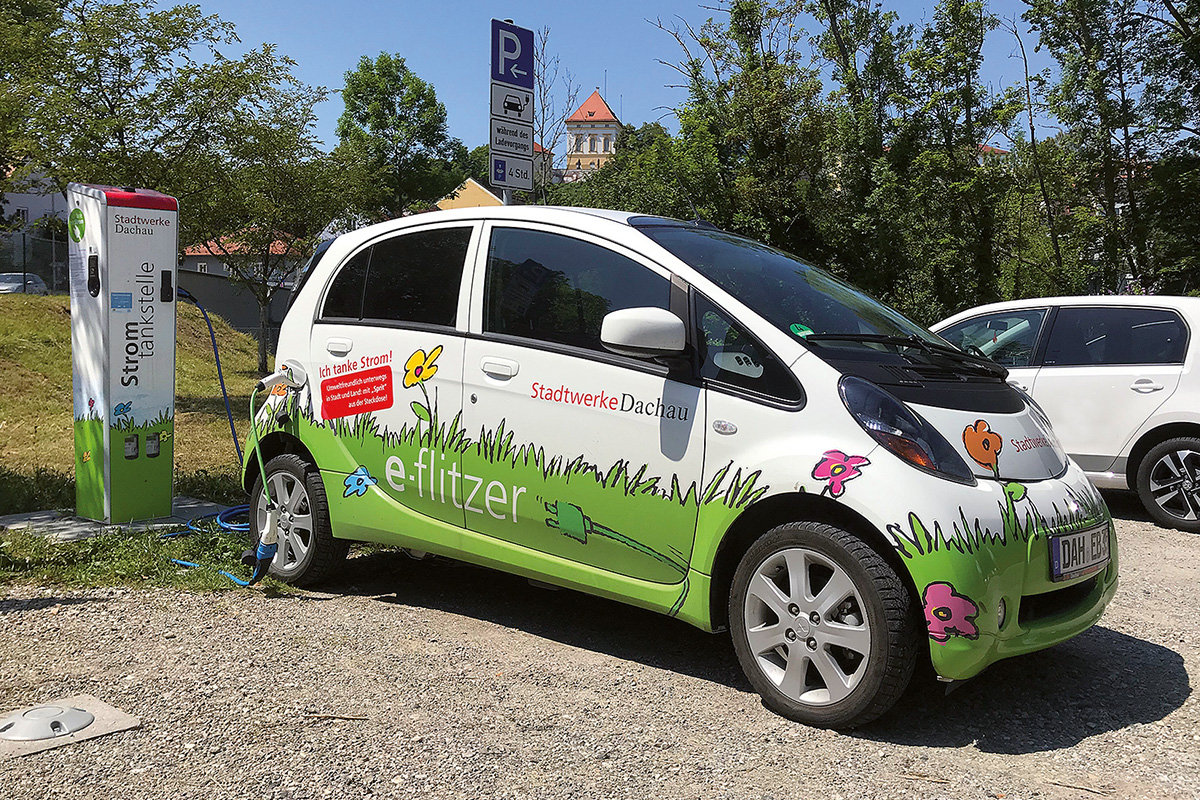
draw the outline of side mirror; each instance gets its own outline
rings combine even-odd
[[[653,307],[638,307],[611,312],[604,317],[601,330],[601,343],[610,351],[623,355],[639,358],[650,358],[681,355],[686,347],[686,332],[685,323],[670,311]]]

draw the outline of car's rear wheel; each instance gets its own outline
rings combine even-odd
[[[344,559],[348,550],[348,541],[333,538],[330,522],[327,499],[318,470],[297,455],[285,454],[272,459],[264,465],[271,498],[280,510],[277,552],[272,562],[270,574],[278,579],[291,584],[302,586],[315,584],[327,578]],[[267,524],[267,506],[261,476],[256,481],[252,495],[254,532],[259,535]]]
[[[1200,534],[1200,437],[1179,437],[1158,444],[1148,452],[1139,466],[1136,485],[1140,499],[1150,515],[1161,525]]]
[[[834,526],[811,522],[792,522],[772,529],[749,548],[736,570],[731,591],[729,615],[733,643],[742,668],[768,708],[790,719],[821,727],[844,728],[864,724],[886,712],[905,691],[914,670],[920,641],[918,621],[911,595],[895,571],[881,555],[855,535]]]

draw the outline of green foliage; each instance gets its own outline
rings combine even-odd
[[[215,160],[227,142],[237,115],[253,108],[266,90],[290,80],[291,60],[278,55],[272,45],[264,45],[235,60],[221,55],[220,48],[238,43],[232,25],[189,4],[159,11],[153,1],[110,3],[75,0],[62,5],[59,15],[28,21],[24,36],[40,32],[40,58],[22,62],[21,88],[30,103],[22,127],[26,172],[37,169],[61,187],[69,180],[150,187],[177,194],[185,202],[214,188],[209,178]]]
[[[372,221],[397,217],[412,210],[426,210],[461,184],[467,174],[462,165],[468,160],[467,151],[460,141],[449,136],[444,105],[437,100],[434,88],[410,70],[402,57],[384,52],[374,59],[364,56],[356,69],[346,73],[342,95],[346,110],[338,120],[337,133],[344,148],[363,157],[383,177],[378,191],[363,204],[362,211]]]
[[[1200,111],[1200,7],[1195,2],[1162,4],[1137,0],[1028,0],[1026,18],[1061,66],[1055,83],[1049,73],[1030,75],[1018,85],[993,89],[981,79],[985,39],[1021,35],[1015,20],[1003,24],[980,0],[940,0],[921,29],[905,26],[879,3],[842,0],[735,0],[725,16],[696,27],[663,28],[680,47],[676,68],[689,95],[676,111],[680,133],[672,137],[660,125],[624,126],[613,159],[585,181],[553,187],[546,203],[604,207],[706,220],[805,257],[927,324],[970,306],[997,299],[1114,290],[1129,273],[1159,291],[1197,291],[1200,279],[1195,269],[1195,174],[1188,144],[1196,136]],[[1036,136],[1052,117],[1064,130],[1047,140]],[[1005,149],[983,147],[999,140]]]

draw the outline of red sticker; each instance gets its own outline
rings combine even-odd
[[[390,366],[336,376],[321,382],[322,404],[322,418],[326,420],[389,408],[393,405],[393,381],[392,370]]]

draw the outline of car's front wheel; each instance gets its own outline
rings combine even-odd
[[[1150,515],[1161,525],[1200,534],[1200,437],[1179,437],[1158,444],[1148,452],[1139,466],[1136,484],[1139,497]]]
[[[328,577],[344,559],[348,550],[348,541],[333,538],[330,522],[327,499],[318,470],[297,455],[285,454],[271,459],[264,465],[271,499],[279,508],[278,548],[270,569],[271,576],[288,583],[301,586],[316,584]],[[254,485],[251,507],[254,533],[259,536],[267,524],[267,505],[261,475]]]
[[[905,691],[915,667],[920,639],[916,610],[909,592],[889,562],[860,538],[838,527],[812,522],[793,522],[773,528],[750,547],[737,566],[731,590],[729,617],[734,647],[743,669],[768,708],[793,720],[820,727],[843,728],[864,724],[886,712]]]

